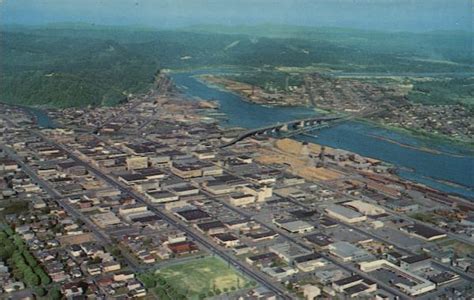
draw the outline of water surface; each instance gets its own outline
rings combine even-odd
[[[359,154],[388,162],[398,167],[400,176],[446,192],[459,194],[474,200],[474,160],[472,149],[462,146],[439,141],[424,139],[360,122],[350,121],[315,132],[316,137],[299,136],[295,139],[321,144],[354,152]],[[228,120],[222,123],[223,126],[238,126],[246,128],[255,128],[279,122],[303,118],[317,114],[313,109],[306,107],[269,107],[244,101],[239,95],[200,82],[195,76],[201,74],[217,73],[221,71],[206,70],[172,73],[171,75],[175,83],[191,98],[210,99],[219,101],[221,111],[227,115]]]

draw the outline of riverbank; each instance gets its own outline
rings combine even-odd
[[[256,104],[263,105],[287,107],[306,106],[308,102],[301,95],[292,93],[280,92],[268,93],[261,88],[253,85],[228,79],[224,77],[208,74],[203,74],[198,76],[198,79],[202,81],[204,84],[208,84],[219,87],[239,95],[242,99]]]
[[[15,107],[21,109],[26,112],[31,116],[38,127],[42,128],[46,128],[50,129],[58,127],[57,126],[56,122],[48,115],[48,110],[53,108],[42,106],[31,106],[15,104],[8,103],[0,101],[0,103],[4,104],[5,105]]]
[[[402,131],[394,130],[375,125],[367,121],[352,120],[319,130],[313,136],[296,136],[295,140],[308,142],[346,150],[383,161],[393,165],[399,170],[399,175],[408,180],[421,183],[438,190],[467,197],[474,198],[474,193],[472,167],[474,163],[474,158],[468,155],[467,147],[463,147],[451,142],[445,143],[417,137]],[[220,124],[224,127],[258,128],[281,122],[305,118],[328,112],[304,106],[296,107],[264,106],[249,102],[237,94],[222,88],[203,82],[196,77],[203,74],[220,74],[223,70],[196,70],[192,72],[174,73],[170,75],[177,86],[182,87],[181,92],[189,99],[216,99],[220,105],[219,111],[227,115],[226,121]],[[452,182],[460,185],[460,188],[443,182]],[[422,151],[430,148],[435,151]]]
[[[265,97],[266,94],[260,89],[247,84],[216,76],[207,74],[201,74],[197,76],[199,81],[206,85],[231,92],[241,97],[245,101],[261,105],[284,107],[291,107],[304,106],[313,107],[305,101],[295,101],[291,100],[279,101],[268,101]],[[384,122],[375,120],[370,115],[367,117],[361,117],[355,118],[361,122],[366,122],[372,125],[410,135],[414,137],[425,139],[435,142],[455,143],[462,147],[470,148],[474,147],[474,141],[466,141],[462,139],[452,137],[442,134],[429,132],[425,130],[414,128],[409,128],[385,124]],[[316,112],[323,114],[331,113],[344,114],[349,114],[345,111],[339,111],[332,109],[323,109],[317,108]],[[473,150],[470,155],[474,154]]]
[[[457,146],[465,148],[466,155],[474,156],[474,142],[467,142],[456,139],[451,138],[444,135],[438,135],[431,133],[413,129],[408,129],[401,127],[393,126],[389,125],[369,119],[365,118],[357,118],[356,120],[359,122],[368,124],[372,126],[376,126],[384,129],[396,132],[426,141],[426,142],[437,143],[455,143]],[[439,152],[432,149],[425,148],[428,152],[439,153]],[[456,154],[451,153],[448,151],[443,151],[443,153],[456,156]],[[423,150],[423,147],[420,147],[419,150]]]

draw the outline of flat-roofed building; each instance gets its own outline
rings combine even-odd
[[[398,279],[393,285],[400,289],[403,292],[411,296],[415,296],[423,294],[431,291],[436,289],[436,284],[422,277],[401,268],[396,265],[389,262],[385,260],[374,260],[376,261],[365,262],[361,262],[358,267],[364,272],[369,273],[381,271],[386,272]]]
[[[141,169],[137,171],[140,174],[144,176],[148,179],[150,180],[154,180],[163,179],[166,175],[162,170],[155,168],[148,168],[144,169]]]
[[[140,174],[132,174],[126,173],[128,174],[123,174],[119,175],[118,180],[128,185],[132,185],[139,184],[146,182],[148,179],[144,176]]]
[[[284,243],[280,243],[272,245],[268,248],[269,250],[270,251],[278,255],[280,258],[288,263],[292,262],[296,257],[300,257],[300,256],[309,254],[311,252],[293,243],[287,242],[282,242]]]
[[[218,176],[223,174],[223,170],[221,167],[212,164],[207,166],[202,167],[202,176]]]
[[[433,228],[421,224],[415,223],[417,224],[408,225],[400,228],[401,230],[419,238],[429,241],[431,241],[443,238],[447,236],[447,234],[443,232]]]
[[[127,170],[131,170],[144,169],[148,167],[148,158],[145,156],[134,156],[126,158],[126,160]]]
[[[211,222],[200,223],[195,226],[202,232],[211,235],[219,234],[220,233],[224,233],[227,229],[224,223],[220,221],[209,221]]]
[[[430,256],[426,253],[420,253],[422,254],[413,255],[406,257],[400,259],[400,267],[404,269],[411,270],[415,270],[421,268],[429,267],[431,264]]]
[[[176,212],[175,214],[179,217],[188,222],[198,221],[200,220],[209,219],[210,215],[206,212],[200,209],[186,209],[188,210],[184,210]]]
[[[176,175],[182,178],[188,178],[201,177],[203,173],[200,165],[188,164],[180,163],[176,162],[172,162],[170,170]]]
[[[310,234],[304,237],[307,241],[312,243],[318,248],[322,249],[326,249],[330,244],[334,243],[333,239],[330,237],[322,233],[321,233],[317,232],[319,233]]]
[[[368,218],[366,216],[352,209],[339,205],[329,205],[325,210],[328,215],[329,216],[343,222],[350,223],[355,223],[364,221]]]
[[[175,194],[168,191],[155,191],[151,192],[147,192],[146,195],[149,200],[153,203],[165,203],[169,202],[178,201],[179,200],[179,196]]]
[[[255,195],[247,194],[240,192],[234,192],[229,195],[229,203],[235,206],[245,206],[253,203],[257,200],[256,199]]]
[[[238,245],[239,245],[240,241],[239,241],[238,237],[231,233],[220,233],[212,235],[212,237],[217,243],[226,247],[234,247]]]
[[[234,185],[227,183],[223,181],[219,180],[216,179],[205,183],[203,185],[203,189],[213,194],[213,195],[217,195],[228,194],[234,192],[236,188]]]
[[[202,160],[211,159],[215,158],[215,152],[211,151],[213,150],[209,150],[203,149],[205,150],[196,150],[192,152],[193,155],[197,157],[197,158]]]
[[[338,257],[342,260],[346,262],[351,261],[364,261],[373,260],[374,256],[370,253],[365,250],[358,247],[348,242],[340,241],[329,245],[329,249],[330,253]]]
[[[98,226],[102,228],[106,228],[106,227],[114,225],[119,224],[122,222],[113,212],[107,212],[105,213],[101,213],[90,216],[90,219]]]
[[[269,253],[266,253],[250,256],[246,258],[247,263],[249,263],[251,265],[255,265],[259,266],[268,265],[272,263],[278,259],[278,257],[275,253],[271,252],[267,252]]]
[[[125,216],[129,214],[134,214],[146,212],[148,209],[146,205],[142,204],[132,204],[124,206],[123,206],[119,208],[119,213],[121,216]]]
[[[279,234],[273,231],[260,231],[256,232],[250,232],[245,235],[249,238],[254,242],[258,242],[276,238],[278,235]]]
[[[320,255],[321,254],[315,253],[311,253],[309,254],[308,254],[296,257],[293,261],[296,267],[303,272],[311,272],[315,270],[317,268],[326,266],[329,262]]]
[[[248,194],[255,195],[256,197],[256,201],[259,202],[265,202],[267,199],[272,197],[273,193],[273,188],[269,186],[263,185],[251,185],[247,186],[243,186],[238,189],[238,191]]]
[[[199,194],[199,189],[196,187],[188,183],[184,183],[184,184],[177,185],[170,187],[169,188],[170,191],[179,196],[186,196],[195,195]]]
[[[262,271],[269,275],[269,276],[274,278],[277,280],[281,281],[288,277],[297,273],[298,273],[298,269],[291,267],[288,266],[284,267],[280,267],[276,266],[278,267],[268,267],[262,268]]]
[[[296,233],[300,234],[309,232],[314,230],[314,226],[311,224],[305,221],[299,220],[274,220],[273,222],[279,227],[291,233]]]

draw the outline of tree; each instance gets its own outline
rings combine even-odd
[[[59,289],[55,287],[51,289],[48,294],[49,299],[54,300],[60,300],[62,297],[62,295]]]
[[[47,292],[44,288],[40,287],[38,287],[34,289],[35,294],[40,297],[41,297],[45,296]]]
[[[34,267],[34,272],[37,274],[40,279],[42,285],[46,285],[52,282],[50,278],[43,269],[39,266],[38,265],[35,269]]]
[[[112,247],[111,254],[116,257],[122,256],[121,255],[121,251],[118,247],[114,247],[113,249]]]
[[[23,272],[25,281],[29,286],[38,286],[40,282],[40,280],[38,276],[30,269],[32,268],[28,268]]]
[[[157,283],[153,275],[145,275],[140,278],[143,283],[145,287],[146,288],[148,289],[156,287]]]
[[[33,267],[33,268],[37,266],[37,262],[35,258],[26,250],[24,250],[23,253],[23,255],[25,259],[29,266]]]
[[[14,235],[13,236],[14,243],[20,251],[24,251],[23,250],[25,247],[24,243],[20,236],[16,234]]]
[[[14,232],[11,227],[6,227],[5,226],[4,231],[8,236],[12,236],[14,233]]]

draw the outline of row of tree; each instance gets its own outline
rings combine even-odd
[[[36,295],[41,297],[47,294],[50,299],[61,299],[61,294],[58,288],[50,289],[49,294],[45,288],[51,283],[51,279],[39,264],[33,255],[29,251],[22,238],[9,227],[7,225],[0,233],[0,259],[7,262],[7,263],[12,269],[12,273],[15,278],[24,282],[35,291]]]

